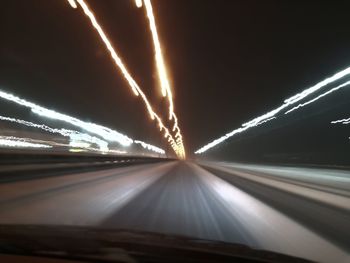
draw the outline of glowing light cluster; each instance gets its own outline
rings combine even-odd
[[[134,140],[135,145],[136,144],[140,144],[144,149],[146,149],[156,152],[156,153],[165,154],[165,151],[162,149],[155,146],[149,144],[142,141],[136,140]]]
[[[52,148],[52,146],[50,145],[39,143],[35,143],[30,141],[32,140],[28,138],[23,138],[11,136],[0,136],[0,145],[3,146],[7,147],[26,148]]]
[[[350,74],[350,67],[349,67],[327,78],[313,86],[304,90],[301,92],[285,100],[283,104],[277,108],[270,111],[245,123],[239,128],[234,130],[219,138],[214,140],[196,151],[195,154],[199,154],[203,153],[226,140],[234,135],[245,131],[250,128],[255,127],[271,120],[276,119],[279,113],[285,110],[284,114],[288,114],[294,111],[312,103],[327,95],[331,94],[331,93],[349,85],[350,85],[350,80],[333,88],[304,103],[301,103],[288,110],[288,108],[300,101],[320,90],[328,85],[333,83]]]
[[[102,28],[97,21],[93,13],[86,4],[84,0],[72,0],[68,2],[74,9],[76,5],[79,4],[86,16],[90,19],[91,23],[95,29],[98,33],[101,39],[110,53],[112,58],[117,66],[121,71],[124,77],[127,81],[132,91],[136,96],[140,96],[145,105],[149,115],[152,120],[156,119],[161,130],[165,131],[164,135],[168,140],[177,155],[181,158],[183,158],[184,149],[181,148],[175,141],[172,135],[168,131],[168,130],[164,125],[160,118],[153,109],[149,101],[144,93],[128,71],[126,67],[123,63],[120,57],[115,50],[104,32]]]

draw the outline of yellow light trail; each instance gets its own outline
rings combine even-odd
[[[156,25],[155,18],[152,7],[151,0],[143,0],[149,22],[150,29],[152,36],[154,48],[156,64],[157,66],[158,75],[161,87],[161,91],[163,96],[168,98],[169,108],[169,120],[174,119],[174,125],[172,131],[179,130],[176,134],[178,146],[180,147],[184,154],[185,154],[181,133],[181,131],[178,125],[178,120],[174,111],[173,95],[171,89],[168,78],[161,47]]]
[[[185,158],[184,154],[184,150],[180,148],[177,144],[171,142],[175,142],[172,136],[167,128],[166,128],[161,119],[154,111],[146,96],[128,71],[126,67],[123,63],[121,59],[116,52],[108,38],[101,27],[98,23],[93,13],[87,5],[84,0],[68,0],[69,3],[74,9],[78,2],[81,7],[86,15],[90,20],[93,26],[96,30],[110,53],[112,58],[117,66],[121,71],[124,77],[127,81],[133,92],[136,96],[140,96],[145,104],[148,112],[152,120],[156,119],[161,131],[164,127],[165,132],[165,136],[171,144],[172,147],[179,158]]]
[[[166,71],[163,57],[157,30],[155,22],[155,18],[153,13],[153,9],[150,0],[144,0],[147,15],[149,22],[150,28],[152,35],[155,52],[155,57],[157,65],[158,72],[158,76],[160,81],[162,94],[164,97],[168,95],[170,98],[172,95]],[[171,107],[173,106],[169,100],[170,104],[170,108]],[[170,113],[172,112],[172,108],[171,108]]]

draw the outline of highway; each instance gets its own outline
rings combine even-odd
[[[98,170],[70,172],[33,177],[15,177],[0,184],[0,224],[43,224],[97,226],[105,228],[123,228],[148,231],[245,244],[252,247],[274,251],[322,262],[350,262],[350,173],[344,170],[255,165],[215,162],[200,162],[170,161],[164,162],[111,167],[105,167]]]

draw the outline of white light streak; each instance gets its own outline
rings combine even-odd
[[[117,142],[124,146],[128,146],[132,144],[133,140],[127,136],[120,133],[116,131],[100,125],[83,121],[79,119],[45,108],[35,104],[3,91],[0,91],[0,97],[6,100],[11,101],[17,104],[31,109],[32,112],[41,116],[56,120],[59,120],[80,128],[92,133],[100,136],[106,140],[112,142]]]
[[[156,152],[156,153],[165,154],[165,151],[164,150],[160,148],[144,142],[143,141],[135,140],[134,141],[135,144],[140,144],[143,148]]]
[[[339,124],[337,123],[346,124],[350,124],[350,118],[346,118],[348,119],[343,119],[332,121],[331,124]]]
[[[101,151],[108,151],[108,143],[105,141],[98,138],[94,136],[90,136],[89,134],[79,133],[81,132],[66,129],[62,128],[61,129],[53,128],[43,124],[37,124],[32,122],[26,121],[19,119],[2,116],[0,116],[0,120],[19,124],[34,128],[37,128],[53,134],[59,134],[65,137],[69,137],[71,141],[84,141],[98,145]]]
[[[127,152],[126,151],[114,150],[110,150],[112,149],[108,150],[108,153],[123,154],[127,154]]]
[[[328,95],[335,91],[336,91],[344,87],[349,85],[350,83],[350,81],[348,81],[344,83],[322,94],[313,99],[301,104],[300,104],[285,112],[285,114],[287,114],[293,111],[303,107],[316,101],[319,99]]]
[[[226,140],[234,135],[245,131],[250,128],[255,127],[260,124],[271,120],[279,113],[294,104],[316,92],[328,85],[335,82],[344,77],[350,75],[350,67],[343,70],[307,89],[285,100],[283,104],[277,108],[243,124],[240,128],[234,130],[219,138],[214,140],[196,151],[195,154],[199,154],[203,153]],[[326,92],[311,100],[297,106],[288,111],[285,112],[285,114],[289,113],[295,110],[311,103],[337,90],[350,84],[350,80]]]
[[[292,104],[298,101],[299,101],[309,95],[331,83],[336,81],[350,74],[350,67],[347,68],[337,73],[330,77],[303,91],[289,98],[284,101],[286,103]]]
[[[262,121],[255,126],[257,126],[261,125],[274,119],[276,119],[275,115],[274,117],[272,117],[268,119]]]
[[[65,137],[69,137],[71,147],[78,147],[76,143],[78,143],[81,148],[92,149],[90,144],[95,144],[99,147],[98,151],[112,153],[108,146],[108,142],[94,136],[76,131],[62,128],[53,128],[48,126],[44,124],[39,124],[15,118],[8,117],[0,115],[0,121],[5,121],[22,125],[33,128],[41,129],[42,130],[54,134],[59,134]],[[42,114],[42,107],[14,96],[10,94],[0,91],[0,97],[5,99],[10,98],[9,100],[18,104],[24,106],[31,108],[34,113],[36,108],[40,107],[38,114],[55,119],[63,120],[64,121],[60,113],[53,112],[54,114],[49,110],[50,114]],[[159,153],[165,153],[163,150],[153,145],[142,142],[144,145],[148,145],[148,147],[144,147],[145,149]],[[98,128],[103,127],[103,130],[112,131],[108,128],[101,126],[97,125]],[[65,119],[73,118],[68,116],[64,115]],[[89,123],[94,128],[96,124]],[[142,141],[137,141],[138,143]]]
[[[91,136],[87,134],[76,132],[74,132],[70,134],[70,143],[75,142],[85,142],[89,144],[86,148],[90,147],[91,144],[95,144],[99,146],[99,150],[103,152],[107,152],[109,150],[108,145],[109,144],[105,141],[93,136]]]
[[[0,136],[0,146],[10,147],[23,148],[53,148],[51,147],[53,146],[44,144],[38,143],[29,142],[27,141],[31,139],[26,138],[22,138],[10,136]]]
[[[32,122],[26,121],[19,119],[2,116],[0,116],[0,120],[5,121],[6,121],[23,125],[34,128],[38,128],[40,129],[51,133],[60,134],[64,136],[71,136],[69,135],[75,131],[73,131],[65,129],[60,129],[52,128],[43,124],[37,124]]]
[[[76,141],[72,140],[71,142],[70,140],[69,146],[75,148],[81,148],[86,149],[90,148],[91,144],[86,142],[78,141]]]

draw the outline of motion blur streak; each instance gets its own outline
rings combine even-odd
[[[150,0],[144,0],[144,2],[151,32],[153,41],[155,56],[156,63],[157,67],[158,75],[160,81],[162,94],[164,97],[167,96],[169,105],[169,118],[170,120],[174,118],[174,124],[173,131],[178,130],[175,136],[180,149],[185,156],[185,151],[182,140],[181,131],[178,125],[178,120],[174,111],[173,97],[167,74],[161,47],[156,25],[155,19],[151,2]]]
[[[199,165],[191,162],[176,161],[109,167],[98,170],[90,170],[84,166],[80,172],[67,172],[62,176],[54,176],[32,177],[26,174],[24,180],[10,176],[2,176],[8,180],[0,184],[0,224],[17,224],[86,226],[95,228],[133,231],[138,230],[165,235],[176,235],[199,239],[228,242],[305,258],[318,262],[349,262],[349,245],[348,238],[350,233],[349,218],[349,210],[339,209],[337,204],[342,204],[349,208],[349,171],[289,167],[281,166],[243,165],[224,163],[203,162]]]
[[[48,118],[62,121],[83,129],[92,133],[100,136],[108,141],[114,141],[119,143],[124,146],[128,146],[132,144],[133,140],[127,136],[120,133],[116,131],[100,125],[92,123],[85,122],[76,118],[60,113],[45,108],[15,96],[6,92],[0,91],[0,98],[10,101],[25,107],[30,108],[32,112],[37,114],[41,116],[44,116]]]
[[[138,8],[141,8],[142,6],[142,0],[135,0],[135,3]]]
[[[133,91],[136,96],[140,95],[142,99],[145,104],[149,114],[152,120],[155,119],[156,115],[155,111],[152,108],[146,96],[127,70],[125,66],[122,62],[120,58],[117,54],[101,27],[98,23],[94,15],[87,5],[83,0],[77,0],[77,2],[81,7],[86,15],[90,20],[93,26],[97,31],[110,53],[112,57],[116,64],[122,72],[124,76],[128,82]],[[176,144],[170,144],[179,158],[184,158],[180,153],[182,152]],[[175,141],[170,133],[165,133],[166,137],[169,137],[171,141]],[[159,126],[165,126],[159,122],[160,118],[158,116],[157,118]]]
[[[3,146],[10,147],[29,148],[50,148],[53,146],[49,145],[29,142],[27,142],[31,139],[27,138],[22,138],[11,136],[0,136],[0,145]]]
[[[134,140],[134,143],[139,144],[144,148],[150,150],[151,150],[158,153],[164,154],[165,152],[164,150],[152,145],[146,143],[138,140]]]
[[[55,134],[59,134],[66,137],[70,137],[71,145],[75,145],[74,143],[78,141],[83,141],[98,145],[99,147],[99,151],[106,152],[113,152],[108,149],[108,142],[91,135],[73,130],[66,129],[62,128],[52,128],[44,124],[39,124],[19,119],[3,116],[0,115],[0,120],[15,123],[29,127],[36,128],[43,130],[47,132]],[[165,152],[161,149],[148,143],[142,142],[145,145],[142,145],[143,148],[158,153],[164,154]],[[31,104],[27,102],[24,106]],[[110,128],[102,127],[106,130]],[[141,141],[134,142],[140,144]],[[35,111],[32,107],[32,111],[35,112]],[[19,99],[23,102],[25,100]],[[43,112],[39,112],[40,115]],[[90,149],[90,147],[85,147]],[[78,126],[82,128],[82,126]],[[147,145],[147,147],[143,146]],[[70,118],[72,117],[67,116]],[[0,93],[1,95],[1,90]],[[39,107],[41,106],[36,106]],[[51,114],[50,117],[51,119]],[[82,145],[84,144],[79,144]]]
[[[307,89],[289,98],[284,101],[286,103],[292,104],[304,98],[310,94],[322,88],[331,83],[336,81],[349,74],[350,74],[350,67],[347,68],[320,82],[310,88]]]
[[[75,131],[64,129],[60,129],[52,128],[43,124],[38,124],[31,122],[19,119],[2,116],[0,116],[0,120],[5,121],[16,123],[30,127],[42,129],[43,130],[52,133],[60,134],[63,136],[70,136],[71,133]]]
[[[0,115],[0,120],[15,123],[29,127],[36,128],[40,129],[53,134],[59,134],[65,137],[69,137],[70,139],[70,145],[75,142],[78,141],[85,141],[99,146],[99,150],[105,152],[109,151],[107,142],[96,137],[92,136],[88,134],[81,133],[77,131],[70,130],[62,128],[61,129],[53,128],[43,124],[38,124],[31,122],[19,119],[1,116]],[[90,148],[88,147],[83,147],[86,148]]]
[[[330,124],[335,124],[339,123],[344,124],[349,124],[350,122],[350,118],[346,118],[348,119],[342,119],[330,122],[332,123]]]
[[[136,84],[133,78],[132,78],[124,64],[122,63],[121,59],[115,51],[109,40],[105,34],[101,27],[96,20],[95,16],[94,15],[83,0],[77,0],[84,12],[89,18],[90,19],[92,24],[99,34],[105,44],[116,64],[121,71],[125,78],[127,80],[135,95],[139,95],[138,90],[139,89],[135,86]]]
[[[153,10],[150,0],[144,0],[145,5],[148,19],[149,21],[150,28],[152,35],[155,52],[155,56],[158,72],[159,79],[160,81],[162,94],[164,97],[167,96],[169,97],[169,114],[173,113],[172,95],[170,86],[167,75],[161,48],[154,17]]]
[[[255,126],[257,126],[261,125],[271,120],[276,119],[276,117],[272,117],[270,118],[269,118],[260,122]]]
[[[268,121],[273,119],[279,113],[294,104],[316,92],[328,85],[335,82],[344,77],[350,75],[350,67],[343,70],[307,89],[285,100],[283,104],[277,108],[252,120],[245,123],[239,128],[219,138],[214,140],[206,145],[195,151],[195,154],[199,154],[203,153],[226,140],[236,134],[261,124],[263,120],[264,121]],[[350,84],[350,82],[346,82],[320,95],[314,99],[307,102],[303,104],[300,104],[290,110],[285,112],[285,114],[295,110],[313,102],[324,96],[325,96],[345,86]]]
[[[77,4],[76,4],[75,0],[68,0],[68,1],[72,8],[77,8]]]
[[[303,107],[314,102],[323,97],[346,86],[348,86],[350,83],[350,81],[348,81],[344,83],[320,95],[315,98],[304,103],[300,104],[297,106],[285,112],[285,114],[287,114],[293,111]]]
[[[161,119],[157,114],[154,114],[155,117],[158,123],[158,125],[161,132],[164,128],[164,137],[167,138],[171,145],[174,150],[178,156],[182,159],[185,157],[181,154],[180,149],[176,144],[175,141],[172,136],[169,132],[168,128],[166,128]]]

